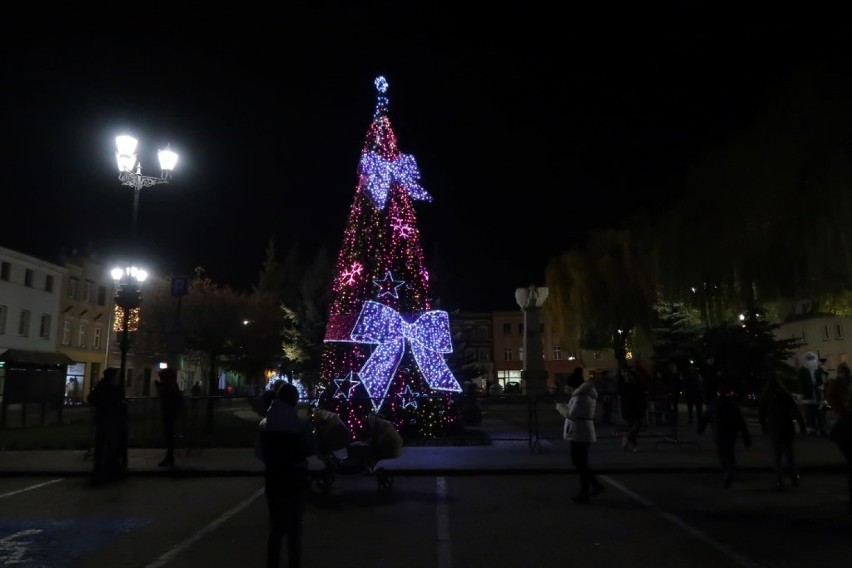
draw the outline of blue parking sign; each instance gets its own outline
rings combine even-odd
[[[189,277],[173,277],[171,281],[171,296],[183,296],[188,295],[189,289]]]

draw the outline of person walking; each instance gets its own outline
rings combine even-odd
[[[718,456],[723,475],[723,486],[728,489],[731,485],[736,468],[735,449],[737,438],[741,435],[746,448],[751,447],[751,438],[741,411],[735,400],[736,396],[732,389],[720,383],[715,401],[709,404],[698,423],[697,432],[701,436],[708,425],[712,427],[714,441],[717,447]]]
[[[159,379],[156,384],[160,399],[163,435],[166,449],[165,458],[157,465],[161,467],[175,467],[174,452],[175,427],[178,416],[184,407],[184,396],[177,383],[177,371],[172,368],[164,368],[159,371],[158,375]]]
[[[280,564],[281,549],[285,533],[287,537],[288,568],[297,568],[301,565],[302,547],[302,525],[304,498],[308,483],[308,458],[314,452],[314,443],[310,423],[299,417],[296,408],[299,397],[298,390],[292,384],[284,383],[277,390],[264,419],[260,421],[255,450],[256,455],[264,464],[265,493],[269,517],[269,529],[267,541],[266,568],[277,568]]]
[[[93,406],[95,430],[95,439],[93,455],[93,471],[95,482],[106,481],[114,478],[124,470],[123,457],[120,446],[124,402],[119,383],[119,369],[110,367],[105,369],[101,378],[88,397],[88,402]]]
[[[565,419],[563,438],[570,441],[571,462],[578,472],[580,480],[580,490],[577,495],[571,498],[572,502],[580,504],[589,503],[590,497],[599,494],[604,488],[595,477],[589,465],[588,455],[591,444],[596,442],[596,434],[594,422],[597,394],[593,382],[587,377],[583,378],[573,375],[569,385],[572,389],[572,393],[568,403],[556,402],[556,409]]]
[[[772,375],[768,378],[767,383],[761,394],[758,409],[758,417],[763,433],[769,437],[772,443],[774,460],[773,465],[776,478],[776,489],[780,491],[785,490],[782,472],[782,458],[786,461],[790,474],[791,484],[796,487],[799,478],[794,453],[793,444],[795,433],[794,422],[799,424],[802,435],[807,435],[805,419],[792,395],[783,385],[777,376]]]
[[[634,452],[638,451],[638,435],[641,429],[646,411],[646,397],[645,388],[636,370],[629,366],[625,365],[620,372],[617,385],[620,398],[621,415],[627,424],[626,434],[622,438],[622,444],[625,451],[629,450]]]

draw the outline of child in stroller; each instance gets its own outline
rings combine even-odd
[[[314,420],[317,454],[324,467],[311,473],[311,489],[318,493],[328,493],[336,475],[346,476],[375,475],[381,492],[389,491],[393,485],[393,477],[383,468],[376,466],[380,461],[398,457],[402,454],[403,439],[390,422],[373,413],[368,416],[368,438],[362,441],[353,441],[350,431],[338,414],[327,410],[316,408],[312,415]],[[346,457],[339,457],[338,452],[346,449]]]

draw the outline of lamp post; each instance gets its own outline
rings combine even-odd
[[[130,316],[131,311],[139,307],[142,299],[141,290],[142,283],[147,279],[147,272],[134,266],[112,268],[111,274],[116,286],[116,290],[114,300],[116,305],[122,309],[119,346],[121,354],[119,375],[120,381],[120,394],[123,402],[126,392],[126,379],[127,355],[130,345],[129,338]],[[123,406],[124,413],[121,419],[119,442],[120,463],[123,470],[127,469],[127,437],[128,433],[126,407]]]
[[[544,367],[543,348],[540,330],[540,309],[548,296],[548,288],[531,285],[525,288],[516,288],[515,297],[516,301],[524,313],[524,357],[522,374],[524,381],[524,394],[544,394],[547,390],[547,375]]]
[[[158,157],[161,169],[160,177],[142,175],[141,164],[137,160],[136,149],[139,141],[134,137],[126,134],[116,137],[116,159],[121,183],[132,188],[134,193],[133,200],[132,223],[132,238],[136,240],[139,196],[143,188],[167,183],[171,180],[171,175],[179,156],[168,147],[158,150]]]

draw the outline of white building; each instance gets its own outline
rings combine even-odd
[[[796,367],[800,365],[804,353],[810,351],[816,353],[819,358],[826,359],[825,368],[833,378],[837,367],[842,362],[848,362],[848,355],[852,350],[852,318],[832,315],[816,315],[793,320],[782,324],[775,332],[776,337],[780,339],[799,339],[802,343],[789,363]]]
[[[0,400],[2,404],[0,426],[4,425],[8,405],[28,402],[61,406],[64,398],[66,366],[71,362],[65,355],[58,353],[56,331],[60,313],[60,291],[66,270],[61,266],[5,248],[0,247]],[[24,404],[23,415],[26,420],[26,408]]]

